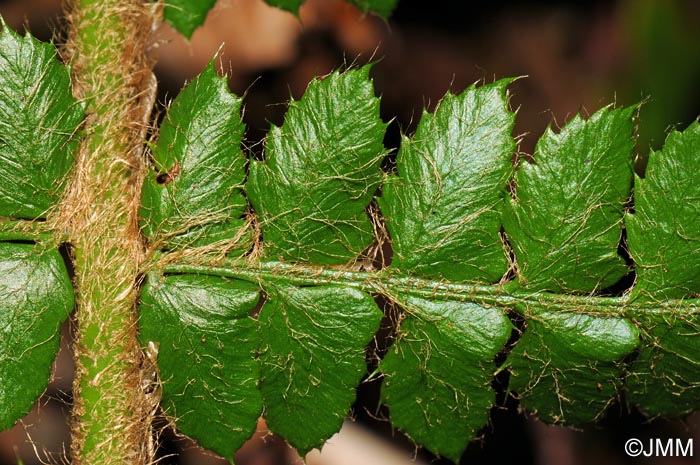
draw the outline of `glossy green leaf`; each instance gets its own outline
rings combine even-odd
[[[700,170],[700,124],[696,121],[683,132],[673,131],[668,137],[662,151],[650,153],[645,178],[635,178],[635,213],[626,217],[629,250],[636,266],[637,277],[631,298],[644,295],[648,299],[656,300],[697,296],[700,292],[700,208],[697,200],[700,196],[700,185],[697,174]]]
[[[373,86],[368,77],[370,66],[343,73],[334,73],[324,79],[311,81],[302,100],[291,102],[282,127],[273,127],[266,139],[265,162],[252,162],[246,189],[251,202],[260,219],[266,256],[291,261],[324,264],[342,264],[354,259],[373,241],[373,226],[365,211],[381,179],[380,163],[385,153],[383,139],[386,126],[379,117],[379,99],[374,96]]]
[[[216,0],[165,0],[164,9],[164,19],[174,27],[179,32],[189,39],[195,30],[203,24],[209,11],[214,7]]]
[[[364,348],[371,340],[378,328],[383,314],[369,295],[351,288],[339,286],[295,287],[275,287],[268,288],[268,299],[259,316],[263,344],[261,388],[265,404],[265,415],[269,429],[283,437],[303,454],[320,445],[329,437],[338,431],[355,398],[355,390],[366,371]]]
[[[644,329],[642,336],[642,347],[638,357],[634,360],[627,378],[627,398],[630,403],[638,405],[642,411],[651,416],[663,415],[670,416],[683,415],[698,409],[700,405],[700,358],[698,357],[700,345],[700,309],[696,306],[660,307],[658,313],[638,314],[635,319]]]
[[[508,269],[508,261],[500,236],[502,207],[508,181],[512,173],[511,161],[516,145],[511,135],[515,116],[508,108],[507,86],[513,79],[505,79],[480,87],[472,86],[458,96],[447,94],[436,110],[434,115],[424,112],[413,139],[403,138],[397,158],[398,177],[389,177],[379,201],[392,240],[393,254],[392,268],[433,278],[461,281],[497,282]]]
[[[577,313],[553,312],[542,307],[521,310],[527,315],[527,327],[510,356],[508,362],[511,371],[510,390],[518,393],[525,409],[537,415],[546,422],[579,425],[598,419],[605,409],[617,396],[622,385],[623,359],[639,345],[639,331],[631,322],[622,318],[599,317]]]
[[[500,309],[483,307],[469,302],[432,301],[413,297],[400,298],[407,313],[398,330],[399,337],[381,363],[380,368],[385,374],[382,395],[384,403],[389,406],[392,423],[419,444],[423,445],[433,452],[457,462],[466,445],[487,422],[489,411],[495,401],[495,394],[491,388],[495,369],[494,358],[507,341],[512,329],[510,321]]]
[[[621,233],[623,206],[629,197],[632,174],[633,125],[632,116],[637,107],[621,109],[603,108],[586,120],[577,115],[557,135],[549,129],[537,143],[533,163],[522,163],[515,177],[517,198],[506,203],[503,223],[516,257],[519,284],[530,289],[560,292],[593,292],[612,285],[628,272],[623,259],[616,253]],[[537,306],[519,309],[526,314],[527,328],[508,360],[513,374],[510,389],[518,392],[526,409],[548,421],[575,424],[595,420],[617,394],[622,359],[631,353],[638,344],[638,332],[630,322],[621,318],[603,318],[574,313],[561,313]]]
[[[0,217],[6,216],[27,219],[41,218],[58,202],[77,148],[76,132],[84,117],[83,106],[72,97],[69,70],[57,61],[53,44],[39,42],[28,34],[22,38],[1,21],[0,23],[0,130]]]
[[[517,198],[507,203],[503,220],[505,229],[516,256],[520,284],[535,290],[588,292],[605,288],[613,284],[629,271],[616,251],[621,234],[623,204],[629,199],[632,176],[633,123],[632,116],[637,108],[612,109],[608,107],[600,110],[586,120],[577,115],[557,134],[550,129],[541,137],[536,146],[533,163],[522,162],[515,178]]]
[[[20,418],[28,413],[34,403],[45,389],[49,381],[52,365],[59,347],[60,326],[74,306],[74,292],[64,263],[57,250],[41,250],[39,246],[27,244],[0,243],[0,429],[8,429]]]
[[[195,439],[203,446],[231,460],[234,453],[253,433],[262,410],[262,400],[258,387],[259,365],[255,358],[259,347],[258,323],[249,315],[257,306],[260,297],[257,287],[247,283],[209,276],[185,275],[161,276],[150,274],[148,283],[143,290],[140,311],[140,337],[144,347],[150,340],[159,344],[158,363],[162,385],[162,405],[166,415],[175,419],[178,431]]]
[[[635,213],[626,217],[629,251],[635,262],[637,278],[629,299],[656,301],[697,297],[700,292],[700,214],[700,188],[696,175],[700,167],[700,124],[693,122],[684,132],[670,132],[662,151],[651,152],[644,179],[635,178]],[[658,313],[635,315],[645,330],[643,334],[643,348],[632,366],[628,381],[629,399],[651,415],[678,415],[692,411],[700,405],[700,360],[698,356],[700,344],[700,320],[694,307],[673,305],[661,305]]]
[[[670,180],[657,174],[687,169],[673,164],[680,160],[692,167],[697,124],[681,139],[672,134],[665,155],[674,162],[662,169],[652,162],[646,180],[638,182],[640,200],[635,214],[629,216],[630,250],[639,267],[638,289],[619,298],[595,295],[630,271],[617,252],[632,179],[633,114],[637,108],[604,109],[585,120],[578,115],[557,134],[549,129],[539,140],[533,163],[524,162],[511,180],[514,113],[508,110],[507,79],[446,96],[433,115],[425,112],[414,137],[404,139],[397,157],[397,175],[382,175],[384,125],[379,116],[379,106],[366,67],[312,82],[302,100],[291,103],[284,124],[268,133],[264,160],[251,162],[246,190],[261,232],[262,253],[244,259],[218,256],[214,262],[170,252],[171,242],[161,252],[167,278],[150,279],[143,303],[146,341],[158,339],[172,354],[160,356],[166,410],[180,419],[181,430],[228,458],[252,429],[233,430],[230,442],[214,441],[224,423],[200,426],[202,407],[206,418],[235,418],[234,425],[252,425],[262,405],[269,427],[304,454],[338,431],[355,397],[355,391],[366,371],[364,347],[376,333],[382,315],[369,293],[379,293],[405,310],[395,341],[378,369],[385,375],[381,399],[389,408],[393,425],[433,452],[457,461],[469,441],[485,426],[496,396],[491,386],[495,371],[507,369],[512,373],[510,390],[520,396],[523,408],[550,422],[579,425],[595,420],[623,393],[651,414],[680,414],[700,406],[697,349],[700,335],[695,302],[681,299],[696,296],[694,267],[679,258],[694,256],[696,195],[691,180],[694,167]],[[373,226],[366,211],[383,178],[387,180],[377,201],[391,237],[393,260],[385,271],[358,271],[354,263],[373,242]],[[514,329],[505,312],[512,310],[524,316],[524,329],[502,367],[493,363]],[[229,333],[214,327],[203,337],[201,328],[211,307],[216,315],[233,315]],[[199,231],[204,238],[240,232],[240,224],[217,220]],[[168,144],[153,153],[159,174],[168,173],[177,159]],[[188,277],[187,292],[167,290],[176,275],[198,272],[230,278]],[[233,278],[257,284],[267,295],[257,323],[248,318],[260,291]],[[229,289],[240,303],[211,303],[212,286]],[[197,203],[195,198],[186,208],[178,205],[159,216],[162,225]],[[238,348],[234,374],[224,371],[232,340]],[[198,368],[192,377],[175,372],[182,360]],[[242,175],[231,184],[234,199],[242,199]],[[175,229],[149,234],[152,242],[175,236]],[[492,286],[508,274],[511,265],[517,273],[514,282]],[[184,305],[153,295],[185,294]],[[235,389],[232,376],[250,381],[244,392]],[[670,237],[659,239],[645,228],[652,224]],[[219,208],[237,205],[238,221],[246,202],[220,203]],[[211,73],[211,79],[231,99],[220,78]],[[203,201],[202,217],[210,218],[212,205]],[[663,269],[669,256],[680,274]],[[197,344],[214,338],[216,350]],[[206,155],[197,165],[206,164],[213,155]],[[258,328],[258,346],[250,330]],[[168,382],[180,390],[168,394]],[[210,384],[211,373],[222,385]],[[657,241],[647,250],[644,240]],[[675,241],[686,247],[671,250]],[[178,170],[174,185],[185,173]]]
[[[226,79],[217,75],[213,62],[181,92],[168,109],[166,118],[161,125],[158,140],[152,151],[154,170],[149,173],[143,185],[141,215],[142,230],[152,242],[161,242],[165,248],[202,245],[224,239],[238,241],[240,246],[247,250],[249,242],[244,240],[244,221],[241,217],[246,209],[247,203],[242,193],[246,160],[240,148],[245,127],[240,117],[241,99],[229,92]]]

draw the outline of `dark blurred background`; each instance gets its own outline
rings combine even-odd
[[[588,115],[606,104],[628,105],[642,101],[637,140],[638,171],[642,173],[649,150],[660,148],[670,128],[682,129],[700,114],[700,2],[696,0],[540,1],[506,1],[476,2],[400,0],[398,8],[387,22],[371,15],[364,15],[340,0],[307,0],[298,18],[265,5],[261,0],[223,0],[189,42],[165,25],[157,31],[151,48],[159,81],[159,103],[164,105],[219,52],[219,65],[230,77],[231,89],[240,95],[246,93],[244,118],[248,126],[246,141],[253,154],[259,153],[262,140],[271,123],[281,124],[289,97],[300,98],[309,80],[341,67],[375,61],[372,73],[377,91],[382,97],[382,117],[392,121],[385,142],[389,148],[396,147],[401,133],[412,133],[424,107],[432,109],[446,91],[458,92],[477,80],[488,81],[509,76],[527,76],[511,85],[512,107],[518,110],[515,136],[521,136],[520,151],[529,154],[546,125],[561,126],[578,111]],[[517,401],[502,394],[480,439],[470,445],[460,462],[472,464],[505,463],[550,465],[607,464],[700,464],[699,458],[632,459],[623,454],[624,441],[632,437],[695,438],[696,452],[700,443],[700,414],[683,419],[650,420],[619,405],[612,405],[606,418],[598,424],[579,430],[548,426],[519,412]],[[349,422],[321,453],[314,452],[307,457],[309,465],[443,463],[390,428],[377,404],[378,383],[363,383],[353,412],[354,422]],[[12,430],[0,434],[0,464],[64,463],[68,442],[67,416],[70,410],[72,369],[70,352],[64,346],[56,364],[54,380],[34,411]],[[64,36],[60,0],[0,1],[0,13],[13,30],[29,29],[40,39],[61,41]],[[267,433],[261,421],[259,432],[236,456],[237,465],[299,464],[302,460],[278,438]],[[223,464],[228,462],[202,452],[197,446],[167,430],[163,432],[162,464]]]

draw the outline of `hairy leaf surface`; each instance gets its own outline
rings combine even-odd
[[[413,139],[404,137],[397,158],[398,177],[389,177],[379,201],[392,241],[394,255],[392,267],[418,275],[456,281],[497,282],[508,269],[508,262],[500,236],[502,207],[508,181],[512,172],[511,158],[515,150],[515,142],[512,136],[515,114],[508,109],[507,86],[512,80],[505,79],[482,87],[472,86],[458,96],[448,93],[440,103],[434,114],[424,113]]]
[[[526,329],[509,358],[511,373],[510,389],[519,393],[522,405],[545,422],[580,425],[596,420],[622,387],[623,359],[639,345],[639,330],[626,319],[598,317],[578,313],[552,312],[542,307],[520,310],[528,316]]]
[[[662,301],[672,298],[696,298],[700,292],[700,190],[697,177],[700,166],[700,125],[696,120],[683,132],[674,131],[670,133],[662,150],[650,153],[645,178],[635,178],[635,213],[626,217],[630,253],[636,264],[637,278],[630,299]],[[633,365],[629,379],[629,399],[651,414],[677,415],[689,412],[700,405],[700,360],[697,355],[700,344],[700,319],[692,307],[668,307],[661,313],[637,316],[646,330],[644,334],[644,348]]]
[[[700,185],[697,174],[700,170],[700,125],[696,120],[683,132],[674,131],[669,134],[662,151],[650,153],[645,178],[635,178],[635,213],[626,216],[629,250],[635,262],[637,275],[632,298],[639,297],[656,300],[693,297],[700,294],[700,207],[697,201],[700,196]]]
[[[338,431],[355,398],[355,390],[366,370],[364,349],[378,329],[382,314],[373,299],[367,294],[350,288],[338,286],[319,286],[306,288],[274,287],[268,289],[268,299],[259,316],[263,344],[261,389],[265,403],[265,415],[270,429],[283,437],[303,454],[320,445],[329,437]]]
[[[381,363],[380,368],[386,375],[382,390],[383,401],[390,407],[392,423],[405,432],[418,444],[423,444],[433,452],[457,462],[467,444],[488,420],[488,413],[496,398],[491,385],[495,369],[494,358],[507,341],[512,329],[510,321],[500,309],[483,307],[470,302],[441,302],[412,297],[399,298],[407,313],[399,328],[398,338]]]
[[[57,250],[41,250],[39,246],[27,244],[0,243],[0,430],[11,427],[17,420],[28,413],[33,404],[46,388],[49,380],[52,365],[59,347],[60,326],[74,306],[73,288],[62,258]]]
[[[76,132],[84,117],[83,106],[72,97],[69,70],[57,61],[53,45],[39,42],[28,34],[22,38],[0,21],[0,128],[0,216],[31,219],[44,217],[49,209],[58,202],[77,148]]]
[[[167,416],[176,419],[178,431],[196,438],[201,445],[231,459],[234,453],[253,433],[262,410],[262,400],[258,385],[260,370],[255,357],[259,347],[258,324],[249,314],[256,306],[260,298],[257,286],[214,276],[178,275],[163,277],[152,273],[141,298],[140,335],[144,347],[150,340],[159,344],[158,363],[162,385],[163,408]]]
[[[443,280],[492,283],[499,280],[508,268],[508,262],[500,236],[503,199],[512,170],[511,159],[516,144],[511,135],[515,114],[508,109],[507,85],[513,80],[505,79],[482,87],[471,86],[460,95],[447,94],[433,114],[424,112],[413,139],[403,137],[397,160],[398,176],[388,177],[379,201],[392,241],[394,256],[390,267],[406,273]],[[390,407],[392,423],[416,441],[434,452],[457,461],[468,442],[486,422],[496,396],[490,386],[495,368],[493,360],[508,338],[512,326],[502,310],[484,307],[468,302],[443,302],[403,296],[398,299],[406,311],[397,340],[379,367],[387,375],[382,389],[383,401]]]
[[[617,252],[631,181],[633,114],[637,107],[601,110],[586,120],[577,116],[557,134],[548,129],[538,143],[534,163],[524,163],[512,178],[513,114],[508,108],[507,79],[446,96],[433,115],[425,112],[413,138],[404,137],[397,159],[397,175],[382,175],[384,124],[379,117],[378,103],[366,67],[312,82],[302,100],[291,103],[284,125],[267,134],[265,160],[252,162],[245,191],[254,208],[262,246],[244,258],[173,252],[157,242],[164,234],[150,234],[160,251],[154,266],[167,276],[153,278],[145,298],[148,340],[164,341],[172,350],[184,344],[189,349],[182,355],[202,364],[195,384],[200,390],[181,389],[180,401],[171,392],[165,404],[180,416],[182,398],[187,400],[183,432],[229,458],[249,430],[232,432],[232,445],[211,442],[212,430],[187,423],[188,418],[217,415],[209,385],[251,426],[262,402],[268,426],[305,454],[337,432],[355,397],[355,390],[366,370],[364,348],[376,332],[382,315],[370,295],[379,293],[403,310],[396,339],[378,368],[384,375],[381,397],[390,410],[392,424],[429,450],[457,461],[469,440],[485,425],[494,400],[493,373],[506,368],[512,372],[510,390],[518,394],[525,409],[550,422],[578,425],[595,420],[625,390],[650,413],[682,413],[698,407],[697,312],[694,302],[668,299],[694,297],[692,266],[647,281],[668,256],[692,255],[695,194],[692,186],[673,187],[665,196],[689,207],[687,211],[661,206],[642,221],[645,227],[663,213],[671,235],[676,234],[686,249],[658,254],[659,249],[674,240],[660,239],[649,257],[640,232],[639,245],[629,244],[633,257],[654,271],[640,273],[639,289],[621,297],[601,297],[599,293],[630,271]],[[249,406],[229,400],[240,394],[217,364],[226,352],[227,338],[217,338],[218,351],[198,347],[201,330],[179,316],[193,314],[162,298],[156,313],[153,296],[184,272],[189,274],[187,305],[203,316],[207,307],[236,309],[238,304],[207,304],[220,292],[215,281],[251,297],[233,320],[244,349],[237,366],[260,385]],[[364,271],[357,263],[376,238],[367,211],[383,177],[386,182],[377,201],[392,242],[393,261],[382,271]],[[673,183],[650,172],[641,187],[656,196]],[[494,361],[510,336],[519,338],[502,367]],[[669,139],[673,161],[684,158],[673,147],[694,147],[693,128],[684,143]],[[254,323],[247,316],[262,290],[267,298]],[[507,313],[518,312],[524,320],[522,333],[514,333]],[[172,380],[189,384],[174,373],[177,356],[163,362]],[[218,230],[238,234],[243,222],[223,223]],[[207,166],[220,152],[202,152],[197,164]],[[175,307],[171,324],[152,317]],[[216,138],[202,134],[201,148],[216,146]],[[650,282],[670,283],[676,278],[683,288],[653,286]],[[248,323],[259,332],[258,346],[251,342]],[[233,184],[236,199],[241,195],[241,179]],[[690,218],[686,224],[672,218],[680,213]],[[513,199],[507,195],[510,182],[516,181]],[[626,381],[630,358],[639,355]],[[659,389],[670,393],[653,399]],[[205,229],[203,237],[219,234]]]
[[[692,307],[680,305],[676,308],[665,306],[656,314],[650,313],[638,314],[635,319],[644,329],[642,336],[643,345],[638,356],[633,363],[627,378],[627,398],[630,403],[638,405],[642,410],[651,416],[661,415],[672,416],[684,415],[700,407],[700,361],[697,356],[700,345],[700,311],[696,305]]]
[[[245,175],[245,158],[240,148],[245,127],[240,118],[241,99],[229,92],[226,78],[218,76],[212,61],[206,69],[181,91],[168,110],[166,118],[161,125],[158,140],[152,151],[154,170],[149,173],[143,186],[141,216],[142,228],[151,241],[164,241],[163,248],[202,245],[224,239],[240,242],[240,246],[247,248],[249,244],[242,240],[244,220],[240,219],[248,205],[241,190]]]
[[[356,258],[373,241],[373,226],[365,211],[381,179],[380,163],[386,151],[382,143],[386,126],[379,117],[379,99],[375,97],[372,82],[368,79],[369,65],[359,69],[341,73],[335,72],[323,80],[313,79],[300,102],[291,101],[283,127],[273,127],[266,139],[265,162],[252,162],[246,188],[251,202],[260,220],[265,237],[266,256],[291,261],[321,264],[343,264]]]
[[[380,295],[402,309],[393,344],[379,366],[384,378],[382,400],[389,407],[393,425],[435,453],[458,461],[468,441],[483,427],[496,397],[492,387],[494,371],[510,369],[510,390],[518,393],[523,407],[548,422],[580,425],[597,419],[620,394],[650,415],[683,415],[700,407],[700,191],[695,174],[700,170],[700,123],[671,133],[663,150],[652,153],[645,177],[637,179],[631,205],[633,108],[603,108],[586,120],[577,115],[558,134],[549,129],[538,141],[533,163],[522,163],[514,177],[510,160],[516,144],[511,135],[515,114],[508,109],[507,79],[446,96],[433,115],[425,112],[414,137],[404,137],[397,159],[397,176],[382,175],[384,124],[367,67],[312,81],[301,101],[291,103],[283,126],[269,131],[264,160],[252,162],[244,194],[246,160],[240,147],[245,128],[240,117],[241,103],[211,65],[175,98],[152,151],[153,168],[142,187],[141,226],[150,243],[140,304],[140,336],[144,346],[158,347],[158,369],[145,360],[142,373],[147,396],[158,399],[179,430],[229,459],[252,434],[262,413],[271,427],[304,454],[338,431],[367,369],[365,347],[377,334],[382,315],[372,295]],[[44,244],[75,237],[75,229],[58,227],[48,214],[60,199],[74,156],[85,108],[72,97],[69,70],[56,60],[53,46],[17,35],[0,21],[0,394],[0,429],[9,428],[30,409],[47,384],[58,347],[60,325],[74,305],[74,293],[61,253]],[[202,22],[215,1],[168,0],[165,18],[189,37]],[[617,252],[624,218],[637,281],[621,295],[605,298],[600,291],[616,283],[631,270]],[[371,244],[388,246],[373,236],[385,221],[392,241],[392,262],[375,271],[362,254]],[[347,0],[363,10],[389,15],[397,0]],[[518,337],[504,365],[494,365],[509,336]],[[303,0],[266,0],[270,4],[297,13]],[[523,330],[515,334],[509,317],[517,312]],[[384,178],[382,197],[373,198]],[[256,212],[248,213],[247,193]]]
[[[557,134],[548,129],[536,146],[534,163],[523,163],[515,176],[517,198],[507,202],[503,222],[516,257],[519,284],[533,290],[592,292],[612,285],[629,271],[616,251],[621,234],[623,204],[628,200],[631,180],[633,113],[637,107],[622,109],[603,108],[586,120],[577,115]],[[589,421],[598,417],[617,392],[621,370],[618,363],[638,345],[638,336],[631,323],[623,319],[605,318],[574,314],[546,312],[546,308],[523,308],[524,312],[533,312],[528,320],[528,328],[509,358],[514,376],[510,389],[518,392],[525,407],[550,421],[575,423]],[[600,352],[599,344],[606,344],[611,352]]]
[[[605,288],[613,284],[628,272],[623,260],[616,252],[621,233],[623,204],[629,199],[632,176],[633,123],[632,118],[636,106],[622,109],[603,108],[586,120],[577,114],[557,135],[549,128],[537,143],[533,163],[522,163],[515,177],[517,198],[507,203],[503,221],[518,262],[518,276],[521,284],[531,289],[558,292],[588,292]]]

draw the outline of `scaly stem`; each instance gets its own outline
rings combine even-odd
[[[88,115],[85,132],[69,189],[61,205],[58,223],[67,233],[73,248],[78,307],[76,312],[77,336],[75,347],[76,375],[74,383],[74,410],[72,446],[73,463],[91,465],[149,463],[147,445],[151,426],[144,421],[144,399],[140,379],[141,352],[137,344],[135,307],[138,269],[143,254],[136,216],[142,173],[141,150],[143,143],[141,127],[148,100],[145,96],[150,76],[150,63],[146,56],[147,42],[152,22],[148,2],[132,0],[74,0],[70,13],[70,35],[66,49],[72,60],[75,94],[87,102]]]

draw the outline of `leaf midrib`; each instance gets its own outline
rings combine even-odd
[[[429,299],[457,301],[470,301],[481,305],[525,309],[524,313],[535,314],[544,311],[551,313],[564,312],[606,317],[638,317],[642,315],[681,313],[686,316],[700,315],[700,299],[675,299],[660,301],[638,299],[629,299],[628,294],[617,297],[608,297],[574,294],[561,294],[523,289],[514,281],[492,285],[448,282],[402,274],[390,268],[374,271],[360,271],[272,261],[253,262],[245,259],[230,259],[218,260],[213,264],[203,264],[201,259],[185,257],[180,253],[175,260],[166,253],[146,267],[167,274],[202,274],[233,278],[259,284],[267,282],[299,286],[342,285],[368,292],[381,294],[390,297],[394,294],[408,294]]]

